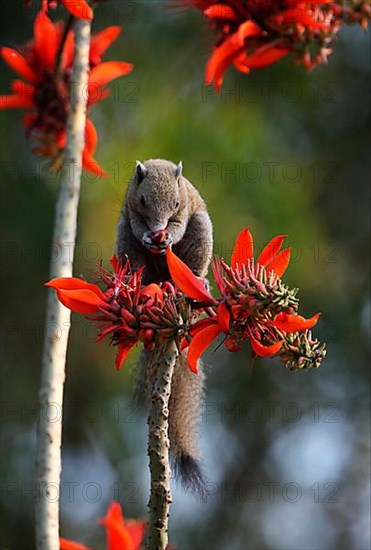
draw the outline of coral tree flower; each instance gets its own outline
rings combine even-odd
[[[11,83],[12,95],[0,95],[0,109],[20,108],[26,110],[23,120],[27,136],[36,141],[37,145],[33,148],[33,152],[52,158],[52,166],[57,170],[63,163],[63,153],[66,143],[66,122],[71,99],[70,82],[74,50],[74,41],[72,31],[65,33],[63,24],[59,22],[53,24],[44,11],[40,11],[36,17],[34,25],[34,39],[19,50],[3,46],[0,51],[1,58],[20,76]],[[90,70],[88,90],[88,107],[100,101],[110,93],[104,86],[112,80],[127,74],[133,69],[133,64],[117,61],[102,62],[101,57],[122,30],[117,26],[110,26],[92,37],[90,52]],[[87,117],[85,131],[85,144],[83,152],[83,168],[100,176],[106,175],[94,157],[97,144],[97,132],[91,120]],[[72,7],[73,2],[64,2]],[[81,3],[75,2],[81,8]]]
[[[105,517],[99,521],[104,526],[106,530],[107,550],[139,550],[144,537],[147,523],[143,521],[125,520],[122,509],[119,503],[114,502],[110,505]],[[87,546],[62,538],[60,538],[60,546],[61,550],[91,550]]]
[[[221,1],[203,0],[180,0],[183,4],[194,5],[200,9],[218,32],[217,44],[207,63],[205,79],[207,84],[213,83],[218,91],[221,87],[226,69],[231,65],[244,73],[273,64],[291,52],[295,53],[299,62],[310,68],[321,62],[325,62],[330,51],[328,45],[339,28],[339,22],[335,17],[332,8],[333,3],[329,0],[234,0]],[[310,58],[309,49],[314,43],[317,47],[318,52],[314,60]]]
[[[231,259],[231,267],[217,257],[213,263],[214,278],[221,294],[215,315],[199,321],[190,328],[191,341],[188,352],[188,364],[193,372],[197,372],[197,361],[209,345],[221,334],[225,334],[225,346],[231,351],[238,351],[241,347],[240,343],[248,339],[255,356],[267,357],[279,353],[284,343],[286,333],[294,333],[308,330],[316,324],[320,313],[308,320],[296,314],[297,304],[296,291],[290,293],[281,283],[281,278],[290,263],[290,248],[282,249],[283,242],[286,236],[282,235],[273,238],[262,251],[255,262],[253,256],[254,242],[250,232],[247,227],[237,237]],[[208,306],[215,304],[215,300],[195,276],[172,251],[167,249],[167,260],[170,273],[175,283],[184,293]]]
[[[75,312],[83,314],[96,314],[97,316],[93,318],[99,325],[98,341],[110,334],[114,342],[117,346],[116,369],[120,370],[123,363],[131,349],[139,341],[137,319],[135,315],[135,308],[139,302],[141,289],[140,282],[141,271],[131,275],[129,263],[122,268],[115,257],[111,261],[114,271],[112,275],[102,269],[99,275],[108,288],[104,293],[97,284],[89,283],[77,278],[56,278],[44,284],[56,291],[59,301],[68,308]]]
[[[97,273],[100,280],[106,287],[105,293],[97,284],[87,282],[77,278],[55,278],[45,284],[56,291],[58,300],[68,308],[77,313],[93,316],[88,318],[95,322],[99,331],[97,342],[108,336],[113,344],[117,346],[117,351],[115,365],[119,371],[130,351],[138,342],[142,342],[146,349],[150,350],[154,348],[156,338],[177,338],[182,336],[187,327],[192,315],[190,307],[186,302],[183,294],[177,295],[172,284],[168,282],[158,285],[153,283],[143,287],[141,283],[142,268],[134,273],[131,270],[129,261],[122,267],[115,256],[110,261],[115,273],[110,273],[102,268]]]

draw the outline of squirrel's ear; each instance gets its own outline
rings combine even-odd
[[[181,160],[177,166],[176,165],[175,176],[178,177],[182,175],[183,167],[182,161]]]
[[[147,173],[147,170],[143,163],[137,160],[136,163],[136,171],[139,183],[143,180]]]

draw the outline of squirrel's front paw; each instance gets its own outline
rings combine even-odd
[[[165,254],[167,249],[173,242],[171,237],[166,230],[161,230],[156,232],[147,232],[143,235],[142,244],[151,252],[155,254]]]

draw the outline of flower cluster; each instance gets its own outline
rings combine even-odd
[[[12,95],[0,95],[0,109],[19,108],[28,110],[23,119],[26,135],[37,142],[32,152],[52,158],[52,168],[59,169],[63,163],[63,152],[66,145],[66,125],[73,87],[71,75],[74,52],[74,40],[72,31],[59,22],[53,23],[42,9],[36,17],[34,25],[34,39],[19,50],[3,46],[0,51],[1,58],[22,78],[13,80],[11,85]],[[102,55],[117,37],[121,30],[119,26],[110,26],[92,37],[90,51],[90,69],[88,89],[88,108],[111,93],[104,86],[114,79],[128,74],[133,68],[132,64],[118,61],[102,62]],[[83,168],[100,176],[106,175],[94,157],[97,144],[97,132],[91,120],[87,117],[85,131],[85,144],[83,152]],[[64,1],[65,5],[78,7],[80,3]]]
[[[152,350],[158,341],[173,338],[182,350],[188,347],[188,365],[197,374],[197,363],[202,353],[218,336],[223,335],[226,348],[230,351],[239,351],[246,340],[250,343],[254,357],[278,355],[288,369],[318,368],[325,355],[325,347],[313,338],[310,330],[317,324],[320,313],[306,319],[298,314],[297,289],[290,289],[280,280],[290,262],[290,248],[281,249],[286,235],[274,237],[255,261],[253,255],[253,238],[248,228],[238,235],[231,260],[231,266],[217,256],[213,262],[213,274],[221,296],[215,299],[201,280],[168,248],[166,254],[170,274],[175,285],[169,281],[159,284],[151,284],[143,287],[141,283],[142,268],[132,273],[129,261],[122,267],[115,257],[111,260],[114,271],[113,275],[102,268],[96,273],[107,289],[103,292],[98,285],[74,278],[55,278],[46,285],[56,290],[59,300],[67,307],[76,312],[91,315],[99,328],[99,340],[110,334],[113,343],[118,346],[116,368],[120,369],[131,348],[138,342],[142,342],[146,349]]]
[[[103,292],[98,285],[76,278],[56,278],[45,284],[56,290],[58,298],[62,304],[76,312],[87,315],[95,315],[91,319],[96,323],[99,332],[97,340],[110,336],[113,344],[117,346],[116,367],[119,371],[132,347],[139,342],[143,343],[144,347],[149,350],[154,348],[156,341],[175,337],[179,344],[186,333],[195,314],[192,310],[189,301],[169,282],[144,286],[141,282],[142,268],[133,273],[128,260],[122,267],[114,256],[110,261],[115,272],[111,273],[101,268],[96,272],[100,281],[107,289]]]
[[[110,505],[105,517],[100,520],[100,523],[106,528],[107,550],[139,550],[144,537],[146,526],[146,521],[124,520],[123,512],[119,503],[114,502]],[[60,546],[61,550],[91,550],[87,546],[62,538],[60,538]]]
[[[216,301],[209,292],[206,298],[204,289],[198,293],[194,287],[200,282],[190,271],[184,279],[184,264],[168,249],[167,254],[170,274],[177,285],[185,294],[210,306],[217,306],[207,310],[209,317],[196,322],[190,329],[188,362],[191,369],[197,373],[197,362],[200,356],[216,337],[224,333],[224,344],[229,351],[239,351],[243,342],[249,340],[254,356],[267,356],[278,355],[286,366],[291,369],[318,367],[325,354],[325,347],[311,337],[310,329],[317,323],[320,313],[308,319],[297,314],[299,302],[297,296],[298,289],[291,290],[282,282],[281,277],[287,269],[290,259],[290,248],[281,250],[285,235],[274,237],[263,250],[255,262],[253,255],[253,238],[248,228],[239,234],[235,244],[230,266],[218,257],[214,259],[212,267],[215,281],[222,296]]]
[[[226,69],[233,64],[240,72],[247,73],[254,69],[266,67],[291,53],[295,55],[295,61],[310,69],[321,63],[327,63],[327,57],[331,52],[331,44],[344,21],[348,23],[360,22],[365,29],[370,19],[370,6],[368,0],[353,0],[347,4],[328,0],[228,0],[224,1],[202,0],[180,0],[182,4],[193,5],[202,10],[218,34],[215,48],[207,63],[206,72],[206,84],[213,83],[218,91],[221,87]]]

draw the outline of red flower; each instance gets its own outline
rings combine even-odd
[[[277,354],[284,345],[284,334],[304,331],[313,327],[317,323],[320,313],[308,320],[294,313],[295,302],[287,301],[282,309],[277,312],[277,290],[281,293],[280,278],[287,269],[290,259],[290,248],[281,250],[286,235],[277,236],[270,241],[262,251],[255,263],[253,256],[254,242],[250,232],[247,227],[237,237],[232,255],[230,267],[218,259],[213,264],[214,277],[222,295],[215,314],[194,324],[190,330],[191,341],[188,352],[188,363],[192,371],[197,373],[197,363],[204,350],[221,334],[225,334],[225,346],[232,352],[241,349],[239,342],[249,339],[253,352],[255,356],[269,356]],[[177,286],[188,296],[208,306],[217,303],[201,282],[170,249],[167,249],[167,260],[170,273]]]
[[[4,61],[22,78],[12,81],[12,95],[0,95],[0,109],[19,108],[30,110],[24,117],[23,122],[26,129],[26,135],[39,143],[32,151],[52,158],[52,164],[57,170],[63,163],[63,152],[66,142],[66,124],[67,114],[70,107],[70,79],[74,49],[73,32],[64,35],[63,23],[53,23],[44,12],[40,11],[35,19],[34,30],[34,40],[29,43],[20,51],[7,47],[1,48],[0,53]],[[125,62],[102,62],[101,57],[120,32],[120,27],[111,26],[92,37],[90,52],[90,69],[88,93],[88,106],[98,102],[110,93],[104,86],[112,80],[129,73],[134,66]],[[87,118],[85,132],[85,145],[83,153],[83,166],[87,170],[101,176],[106,174],[94,158],[97,142],[97,133],[92,122]],[[74,2],[65,2],[71,9],[73,4],[82,9],[82,2]]]
[[[89,20],[93,20],[93,10],[85,0],[59,0],[70,13],[72,15],[75,17]],[[56,8],[58,0],[41,0],[41,7],[42,11],[47,12],[49,8]],[[32,5],[32,0],[25,0],[25,5]]]
[[[111,262],[115,270],[113,276],[102,269],[98,274],[108,288],[104,293],[97,285],[75,278],[56,278],[46,283],[47,286],[56,290],[59,301],[74,312],[85,314],[97,314],[92,319],[97,322],[99,329],[98,342],[109,334],[117,347],[117,351],[115,364],[117,371],[121,369],[123,363],[131,349],[139,341],[139,328],[137,319],[135,315],[135,306],[139,303],[141,288],[140,281],[141,271],[131,275],[129,263],[122,268],[114,257]]]
[[[107,550],[139,550],[144,537],[147,523],[143,521],[124,520],[123,512],[119,503],[113,502],[110,506],[105,517],[99,522],[106,527]],[[80,544],[66,539],[60,538],[60,546],[61,550],[90,550],[89,547]]]
[[[123,513],[120,504],[115,502],[110,505],[106,517],[101,520],[101,524],[106,527],[107,543],[108,550],[139,550],[144,534],[146,527],[146,522],[132,521],[124,521]]]
[[[89,318],[95,322],[99,330],[97,342],[109,335],[113,344],[117,346],[116,369],[120,370],[130,350],[140,341],[146,349],[150,350],[154,348],[156,338],[182,338],[191,318],[191,311],[188,305],[183,303],[179,314],[178,308],[177,295],[172,284],[166,281],[160,285],[152,284],[142,287],[141,280],[143,268],[132,274],[129,262],[122,267],[114,256],[111,261],[114,271],[113,275],[102,268],[97,273],[101,282],[106,286],[107,290],[103,292],[98,285],[76,278],[55,278],[45,285],[54,289],[60,302],[74,312],[94,316]],[[179,293],[180,300],[184,302],[184,295]]]
[[[297,53],[298,60],[308,67],[309,46],[315,43],[320,52],[310,63],[311,67],[320,62],[325,62],[329,51],[327,46],[339,28],[339,22],[331,8],[333,3],[329,0],[231,0],[222,2],[207,0],[183,0],[183,4],[194,5],[201,9],[219,33],[216,47],[207,63],[205,80],[207,84],[213,83],[218,91],[221,87],[226,69],[233,64],[239,71],[247,73],[254,69],[261,68],[276,62],[291,52]]]

